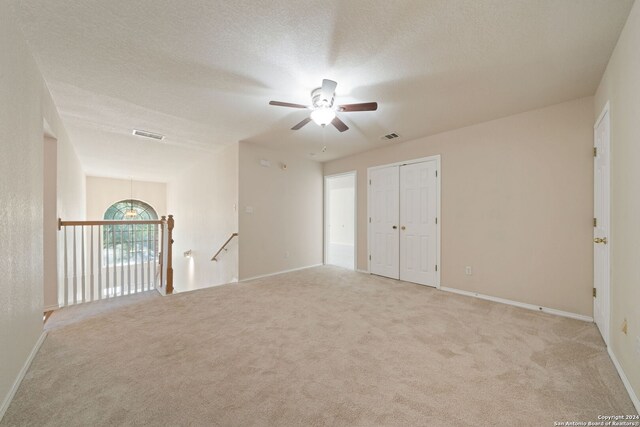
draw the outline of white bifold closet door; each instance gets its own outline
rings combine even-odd
[[[391,278],[432,286],[437,286],[437,211],[437,163],[435,160],[370,170],[371,224],[371,273]]]

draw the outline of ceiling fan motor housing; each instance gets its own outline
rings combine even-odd
[[[311,91],[311,96],[312,104],[314,108],[332,108],[334,101],[334,97],[332,94],[331,99],[324,99],[322,95],[322,89],[323,88],[319,87]]]

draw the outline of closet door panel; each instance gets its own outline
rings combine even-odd
[[[432,286],[437,286],[437,221],[437,165],[436,160],[400,166],[400,173],[400,279],[420,284]]]
[[[369,174],[370,182],[369,196],[370,200],[370,239],[371,261],[370,265],[371,273],[395,279],[399,278],[399,169],[398,165],[389,167],[371,170]]]

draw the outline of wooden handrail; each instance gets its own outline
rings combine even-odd
[[[58,221],[58,227],[59,231],[63,226],[89,226],[112,225],[125,225],[123,224],[132,225],[149,224],[162,225],[164,220],[110,220],[88,221],[62,221],[60,218]]]
[[[222,251],[226,249],[226,247],[229,243],[234,237],[238,236],[238,233],[233,233],[226,241],[222,246],[216,253],[212,258],[211,261],[216,261],[217,263],[217,257]]]

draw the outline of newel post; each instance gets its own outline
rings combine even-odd
[[[172,294],[173,290],[173,279],[172,256],[172,245],[173,243],[172,234],[174,226],[174,220],[173,215],[168,215],[168,219],[167,223],[168,227],[168,236],[167,259],[167,275],[166,290],[166,294]]]

